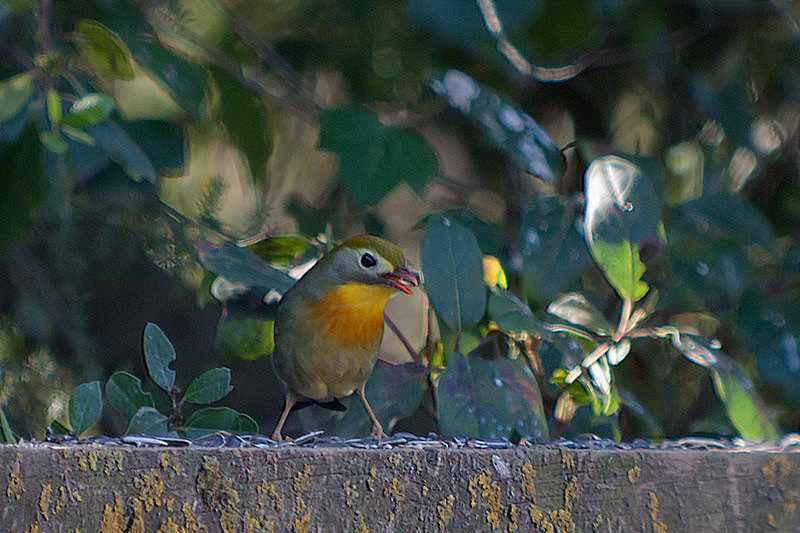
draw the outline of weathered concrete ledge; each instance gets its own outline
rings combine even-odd
[[[5,487],[0,514],[0,531],[36,533],[62,532],[143,533],[330,531],[338,532],[435,531],[657,532],[716,531],[800,531],[800,453],[667,450],[577,450],[552,445],[495,450],[398,448],[389,450],[287,447],[278,449],[193,447],[159,449],[104,445],[55,445],[40,444],[0,445],[0,466]]]

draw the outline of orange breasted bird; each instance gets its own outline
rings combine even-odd
[[[339,404],[338,399],[356,393],[373,422],[371,438],[381,438],[386,436],[364,394],[365,384],[376,362],[384,330],[384,308],[389,298],[400,291],[411,295],[411,287],[418,284],[418,277],[406,268],[406,260],[400,249],[392,243],[374,236],[363,235],[348,239],[325,255],[293,286],[285,293],[276,310],[274,330],[275,347],[273,353],[274,367],[286,386],[285,406],[272,436],[273,440],[282,441],[281,430],[293,406],[305,400],[320,404]]]

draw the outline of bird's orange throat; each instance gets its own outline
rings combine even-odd
[[[384,316],[384,308],[390,296],[395,292],[393,288],[384,286],[351,283],[338,286],[326,292],[321,300],[306,303],[308,316],[312,326],[318,329],[318,334],[326,338],[332,349],[370,349],[380,341],[383,332]]]

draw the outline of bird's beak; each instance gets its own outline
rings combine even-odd
[[[394,271],[380,275],[388,285],[407,294],[412,294],[411,287],[418,286],[419,284],[419,276],[415,273],[405,268],[399,268]]]

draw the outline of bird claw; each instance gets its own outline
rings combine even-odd
[[[379,440],[386,438],[388,438],[388,436],[383,430],[381,426],[373,426],[373,428],[369,438]]]

